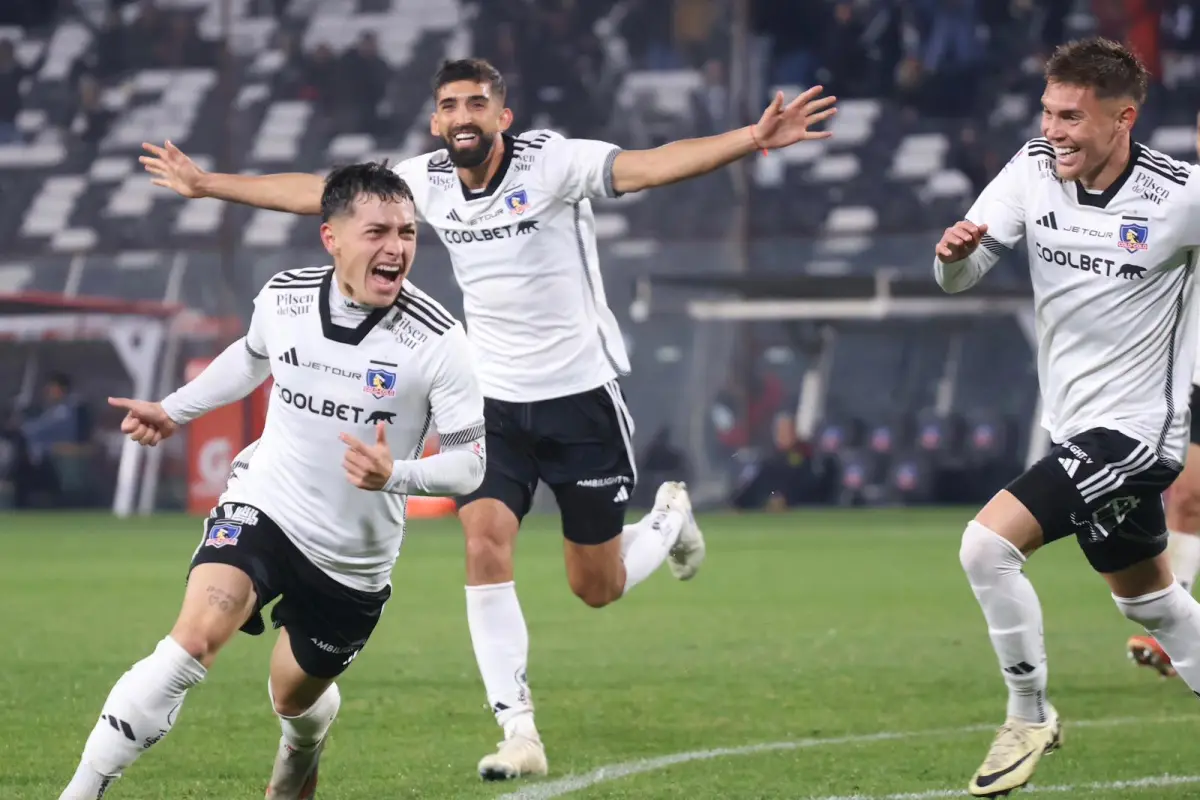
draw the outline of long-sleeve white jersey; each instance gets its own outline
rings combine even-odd
[[[257,297],[248,332],[193,381],[162,401],[165,410],[176,422],[186,422],[212,408],[246,395],[270,374],[274,377],[263,435],[237,457],[222,502],[246,503],[266,513],[316,566],[344,585],[363,591],[378,591],[387,585],[403,540],[407,492],[431,491],[459,494],[474,490],[483,474],[483,402],[463,328],[436,302],[406,281],[394,306],[374,310],[353,305],[339,293],[331,267],[285,271],[271,278]],[[385,424],[385,436],[396,464],[388,491],[367,491],[351,485],[341,465],[347,446],[338,439],[343,432],[373,446],[378,423]],[[430,425],[436,424],[443,452],[418,465]]]
[[[1054,149],[1044,137],[1028,141],[980,195],[965,218],[989,226],[980,246],[970,257],[946,265],[935,259],[935,275],[946,292],[963,291],[978,282],[1006,251],[1026,239],[1036,315],[1038,372],[1044,411],[1042,423],[1056,443],[1098,426],[1116,430],[1150,446],[1160,460],[1183,464],[1189,437],[1189,395],[1199,333],[1193,280],[1200,234],[1200,170],[1134,142],[1129,165],[1104,192],[1087,192],[1079,182],[1065,182],[1056,177]]]
[[[476,193],[464,188],[444,149],[399,162],[394,169],[412,188],[419,217],[433,227],[449,251],[455,275],[463,294],[467,334],[476,354],[480,383],[486,397],[513,402],[532,402],[589,391],[629,372],[629,362],[621,332],[607,303],[600,272],[593,213],[589,198],[615,196],[611,168],[621,148],[602,141],[567,139],[551,131],[531,131],[516,137],[504,135],[504,160],[489,186]]]

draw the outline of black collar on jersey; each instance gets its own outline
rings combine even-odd
[[[501,136],[501,145],[504,151],[501,164],[492,178],[482,192],[473,192],[459,179],[461,190],[466,201],[489,197],[499,189],[505,178],[513,157],[515,138],[504,132]]]
[[[320,318],[324,337],[332,341],[355,346],[361,343],[369,333],[385,316],[390,311],[390,307],[375,308],[357,327],[351,328],[335,324],[331,318],[330,303],[331,284],[336,271],[332,269],[325,273],[320,285],[318,302]]]
[[[1140,144],[1131,141],[1129,160],[1125,168],[1107,189],[1099,193],[1089,193],[1079,181],[1075,182],[1077,190],[1077,201],[1081,205],[1104,209],[1124,185],[1134,170],[1139,155],[1143,148]]]

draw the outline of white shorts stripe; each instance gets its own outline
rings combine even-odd
[[[619,388],[619,384],[615,380],[604,383],[604,388],[608,392],[617,413],[618,426],[625,444],[629,461],[631,466],[633,481],[635,487],[638,479],[637,464],[633,444],[634,422]]]
[[[1154,454],[1147,446],[1139,444],[1128,458],[1110,466],[1101,468],[1097,473],[1076,485],[1084,501],[1090,504],[1104,495],[1115,491],[1122,486],[1127,478],[1150,469],[1157,462]]]

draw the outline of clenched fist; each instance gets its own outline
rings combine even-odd
[[[961,220],[951,227],[946,229],[936,248],[936,255],[944,263],[956,262],[967,257],[976,250],[988,229],[986,224],[977,225],[967,220]]]

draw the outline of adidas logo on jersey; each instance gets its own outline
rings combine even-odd
[[[296,349],[292,347],[276,359],[288,364],[296,366],[300,366],[300,361],[298,357]]]
[[[1036,225],[1043,226],[1056,230],[1058,229],[1057,221],[1054,212],[1051,212],[1037,220]]]
[[[461,218],[458,214],[456,210],[452,210],[446,215],[446,219],[456,222],[462,222]]]

